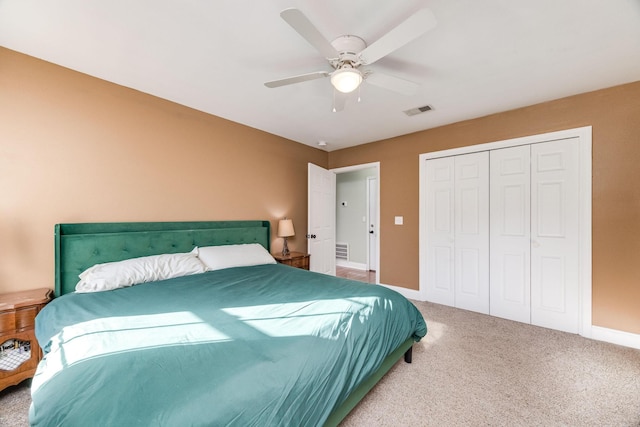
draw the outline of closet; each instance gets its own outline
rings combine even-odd
[[[575,333],[579,331],[580,311],[580,267],[579,138],[562,139],[437,158],[427,159],[423,177],[425,189],[424,282],[426,300],[518,321]]]

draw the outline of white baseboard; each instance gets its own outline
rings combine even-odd
[[[364,263],[358,263],[341,259],[336,259],[336,266],[340,266],[343,267],[356,269],[365,271],[366,269],[367,271],[367,265]]]
[[[587,332],[581,335],[587,338],[597,340],[636,349],[640,349],[640,334],[636,334],[623,331],[606,328],[598,326],[592,325]],[[408,299],[419,301],[425,301],[427,300],[423,294],[419,291],[381,283],[379,284],[396,291]]]
[[[637,349],[640,349],[640,335],[622,331],[602,327],[596,326],[592,326],[591,331],[591,338],[597,340],[611,343]]]
[[[588,334],[583,334],[583,337],[636,349],[640,349],[640,334],[636,334],[592,325]],[[380,283],[381,285],[396,291],[408,299],[419,301],[424,301],[426,300],[420,291]]]

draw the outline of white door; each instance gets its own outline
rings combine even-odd
[[[310,256],[310,270],[335,276],[336,271],[335,252],[335,239],[336,229],[335,225],[336,209],[336,176],[334,172],[322,168],[316,165],[308,163],[308,249]]]
[[[425,210],[427,222],[426,233],[426,297],[428,301],[484,313],[489,313],[489,198],[488,189],[489,169],[488,151],[470,154],[429,160],[426,163],[426,179],[427,193]]]
[[[578,138],[567,139],[531,145],[531,184],[532,200],[531,225],[531,323],[536,325],[574,333],[579,332],[579,309],[580,305],[579,272],[579,155]]]
[[[432,302],[451,306],[455,306],[454,280],[454,157],[444,157],[438,159],[428,160],[425,165],[426,179],[426,198],[424,207],[426,215],[426,264],[425,268],[426,280],[426,299]]]
[[[530,227],[530,144],[490,151],[490,249],[490,315],[527,323],[531,323],[530,296],[530,248],[531,244]]]
[[[456,156],[454,160],[455,180],[454,193],[454,273],[455,306],[459,308],[489,314],[489,153],[486,151]]]
[[[377,200],[378,196],[378,192],[377,179],[370,176],[367,180],[367,191],[368,195],[367,199],[368,219],[368,270],[373,271],[377,270],[377,249],[378,229],[377,208],[378,204]]]

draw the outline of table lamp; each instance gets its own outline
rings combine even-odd
[[[288,256],[290,253],[287,241],[288,237],[294,236],[295,234],[292,220],[285,218],[279,221],[278,226],[278,231],[277,236],[284,238],[282,253],[283,256]]]

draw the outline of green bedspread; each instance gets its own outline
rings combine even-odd
[[[377,369],[386,356],[408,338],[418,340],[426,334],[426,325],[419,311],[405,298],[389,289],[309,272],[278,264],[226,269],[111,291],[88,294],[68,294],[54,300],[41,311],[36,320],[36,335],[45,352],[32,383],[31,426],[223,426],[322,425],[334,408],[341,404],[355,387]]]

